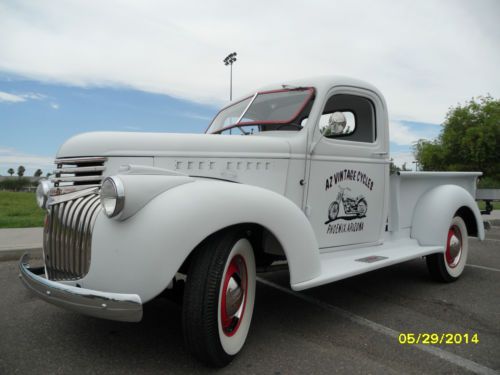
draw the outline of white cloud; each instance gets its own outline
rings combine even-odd
[[[52,109],[57,110],[60,108],[60,105],[56,103],[51,103],[50,105]]]
[[[402,167],[405,162],[406,164],[406,168],[408,169],[415,170],[415,163],[412,163],[416,160],[413,154],[408,152],[397,152],[395,153],[391,153],[391,158],[393,159],[393,163],[398,167]]]
[[[5,92],[0,91],[0,102],[8,102],[13,103],[24,102],[26,99],[21,96],[12,94]]]
[[[411,127],[407,125],[400,121],[395,120],[391,120],[389,124],[390,137],[390,141],[395,144],[401,146],[410,146],[416,142],[420,139],[433,139],[437,136],[436,131],[429,130],[429,127],[419,128]]]
[[[7,170],[12,167],[17,172],[17,166],[23,165],[26,169],[26,175],[32,175],[38,169],[42,169],[43,173],[51,172],[54,168],[54,158],[45,156],[24,153],[12,148],[0,147],[0,175],[7,175]]]
[[[4,102],[17,103],[24,102],[27,100],[42,100],[46,98],[46,96],[38,93],[28,92],[29,93],[15,94],[0,91],[0,102]]]
[[[182,116],[193,119],[200,120],[208,121],[212,120],[212,117],[198,114],[189,112],[186,112],[182,113]]]
[[[22,97],[26,99],[35,100],[44,100],[46,97],[47,96],[39,93],[29,92],[27,93],[21,94]]]
[[[348,75],[367,80],[378,86],[386,97],[392,117],[423,122],[441,123],[448,108],[473,96],[488,93],[500,97],[500,59],[498,18],[500,2],[494,0],[460,1],[446,0],[398,1],[320,1],[302,2],[285,0],[269,1],[259,0],[236,4],[228,0],[213,2],[166,2],[161,0],[108,2],[97,1],[33,2],[19,0],[0,4],[0,21],[3,37],[0,41],[0,70],[27,76],[31,78],[75,85],[105,85],[130,87],[146,91],[163,93],[199,101],[219,102],[227,100],[229,69],[221,63],[225,55],[234,50],[238,52],[238,60],[234,66],[234,89],[236,97],[263,84],[314,75],[335,74]]]

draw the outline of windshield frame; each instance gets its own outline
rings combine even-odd
[[[224,131],[235,127],[251,125],[262,125],[285,124],[293,122],[305,108],[313,97],[315,93],[315,87],[295,87],[293,88],[287,88],[263,91],[259,91],[242,99],[228,105],[220,110],[214,117],[205,131],[205,134],[219,134]],[[299,109],[288,119],[283,120],[261,121],[252,121],[240,122],[257,97],[263,94],[270,94],[284,92],[292,92],[295,91],[308,91],[309,95],[304,100]],[[225,110],[250,98],[251,100],[238,119],[238,121],[234,123],[209,133],[208,131],[217,117]]]

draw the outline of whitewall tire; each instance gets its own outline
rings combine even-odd
[[[242,349],[246,340],[250,327],[255,300],[256,278],[255,258],[252,247],[244,232],[240,230],[229,230],[211,237],[195,250],[188,272],[185,289],[183,308],[183,326],[184,336],[187,347],[197,358],[210,365],[220,367],[227,365]]]
[[[457,280],[463,272],[466,264],[468,253],[468,235],[465,223],[461,217],[455,216],[450,224],[447,234],[444,253],[433,254],[426,257],[427,265],[430,273],[433,278],[439,281],[450,282]]]

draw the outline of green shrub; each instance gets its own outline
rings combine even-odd
[[[5,179],[2,181],[0,181],[0,190],[19,191],[32,185],[32,181],[30,179],[22,177],[18,177],[20,178],[9,178]]]
[[[497,179],[493,177],[484,176],[486,177],[482,177],[479,179],[478,188],[487,188],[500,189],[500,180]]]

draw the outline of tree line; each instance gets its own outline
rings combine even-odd
[[[427,171],[482,171],[483,175],[480,180],[479,187],[486,188],[500,188],[500,100],[489,96],[474,98],[464,104],[460,104],[455,107],[450,108],[445,118],[441,132],[436,140],[419,140],[413,147],[414,155],[422,170]]]
[[[29,178],[25,177],[26,169],[22,164],[17,169],[17,174],[18,178],[11,178],[4,179],[0,181],[0,190],[19,191],[26,190],[30,188],[34,188],[37,184],[37,180],[34,181]],[[39,178],[43,175],[43,171],[41,169],[37,169],[33,176]],[[13,168],[8,168],[7,173],[12,177],[16,172]],[[48,177],[51,174],[47,174]]]
[[[26,170],[24,166],[22,165],[20,165],[17,169],[17,174],[19,177],[23,177],[25,174]],[[33,176],[36,177],[41,177],[43,173],[44,172],[40,169],[37,169],[34,174]],[[11,177],[16,173],[14,169],[13,168],[9,168],[7,171],[7,172]]]

